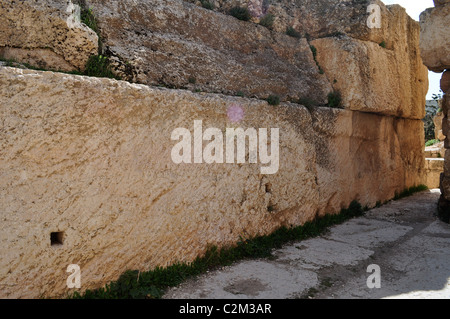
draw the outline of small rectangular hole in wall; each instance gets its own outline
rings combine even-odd
[[[63,245],[63,240],[64,232],[51,232],[50,237],[51,242],[51,246],[54,246]]]

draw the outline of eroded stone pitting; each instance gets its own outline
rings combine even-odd
[[[83,71],[90,56],[98,54],[98,37],[95,32],[83,24],[79,23],[72,25],[68,22],[72,13],[67,11],[69,2],[48,0],[49,1],[26,1],[14,2],[2,0],[0,9],[1,11],[0,23],[3,27],[0,36],[0,47],[4,47],[20,48],[31,51],[36,56],[40,56],[44,59],[48,58],[48,53],[42,51],[42,49],[49,48],[58,56],[63,58],[63,61],[53,59],[52,63],[48,65],[48,69],[61,69],[67,71],[67,65],[73,66],[69,71],[75,70],[79,70]],[[33,60],[27,60],[25,57],[21,62],[31,62],[33,65]]]
[[[347,2],[340,12],[325,1],[294,2],[310,17],[302,20],[316,37],[327,36],[316,40],[290,37],[282,30],[270,30],[251,21],[247,22],[179,0],[135,1],[86,0],[78,3],[92,8],[99,21],[104,49],[115,72],[131,82],[0,67],[0,113],[4,129],[0,131],[0,165],[2,169],[0,205],[4,231],[0,233],[0,246],[4,257],[0,262],[0,292],[5,297],[63,296],[67,291],[65,270],[68,264],[79,263],[83,278],[82,291],[103,286],[130,268],[142,271],[179,262],[189,262],[202,255],[209,246],[228,247],[245,238],[269,234],[282,226],[297,226],[322,215],[338,213],[356,199],[364,206],[386,201],[405,188],[423,183],[423,124],[419,119],[423,111],[426,81],[421,82],[424,69],[418,55],[418,26],[401,8],[381,6],[383,16],[397,26],[389,30],[366,30],[364,2]],[[194,129],[195,121],[202,121],[203,128],[218,128],[222,133],[229,127],[280,129],[280,165],[276,174],[263,175],[260,163],[175,164],[171,157],[171,133],[178,128]],[[29,10],[29,4],[38,8],[23,15],[0,15],[11,23],[6,32],[0,34],[0,45],[16,45],[21,48],[46,45],[69,62],[97,54],[92,31],[84,27],[67,30],[63,5],[50,0],[42,4],[21,3],[12,11]],[[298,294],[298,283],[309,289],[318,283],[317,275],[308,269],[296,274],[287,265],[268,262],[263,265],[283,285],[271,284],[260,272],[250,279],[259,288],[249,292],[258,298],[269,297],[272,289],[284,288],[284,298]],[[22,26],[38,18],[51,26],[35,24],[49,32],[28,39]],[[342,103],[335,108],[328,107],[328,94],[334,90],[341,90]],[[333,23],[355,17],[344,34],[334,34]],[[399,94],[390,94],[375,89],[386,77]],[[283,103],[270,106],[265,100],[270,95],[278,95]],[[243,278],[233,291],[244,291],[250,282]],[[52,246],[52,234],[63,234],[61,243]],[[360,246],[357,251],[366,257],[371,255],[371,250]],[[326,239],[344,251],[347,243]],[[381,37],[386,41],[386,49],[379,45]],[[314,60],[311,44],[316,46],[317,54]],[[169,88],[151,87],[163,84]],[[230,113],[232,105],[240,106]],[[393,227],[401,233],[406,229]],[[354,262],[344,258],[341,263]]]

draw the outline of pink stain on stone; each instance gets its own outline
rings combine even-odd
[[[231,122],[236,123],[240,122],[244,117],[244,111],[242,107],[240,105],[236,104],[233,104],[228,107],[227,114],[228,117]]]

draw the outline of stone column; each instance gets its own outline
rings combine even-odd
[[[435,7],[425,10],[420,16],[421,33],[420,46],[421,54],[424,64],[433,72],[444,72],[440,84],[442,90],[444,94],[442,104],[442,109],[444,116],[442,123],[442,131],[445,136],[445,146],[446,150],[445,157],[445,167],[440,179],[440,186],[442,194],[439,203],[439,217],[444,221],[449,222],[450,214],[450,124],[449,116],[450,104],[450,0],[434,0]]]

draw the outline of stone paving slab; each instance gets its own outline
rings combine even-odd
[[[374,253],[373,251],[362,248],[358,246],[322,238],[317,238],[304,241],[296,245],[290,245],[276,251],[274,254],[279,262],[287,261],[291,265],[296,265],[306,269],[319,269],[323,267],[330,266],[337,264],[345,266],[351,265],[355,265],[360,261],[366,259]]]

